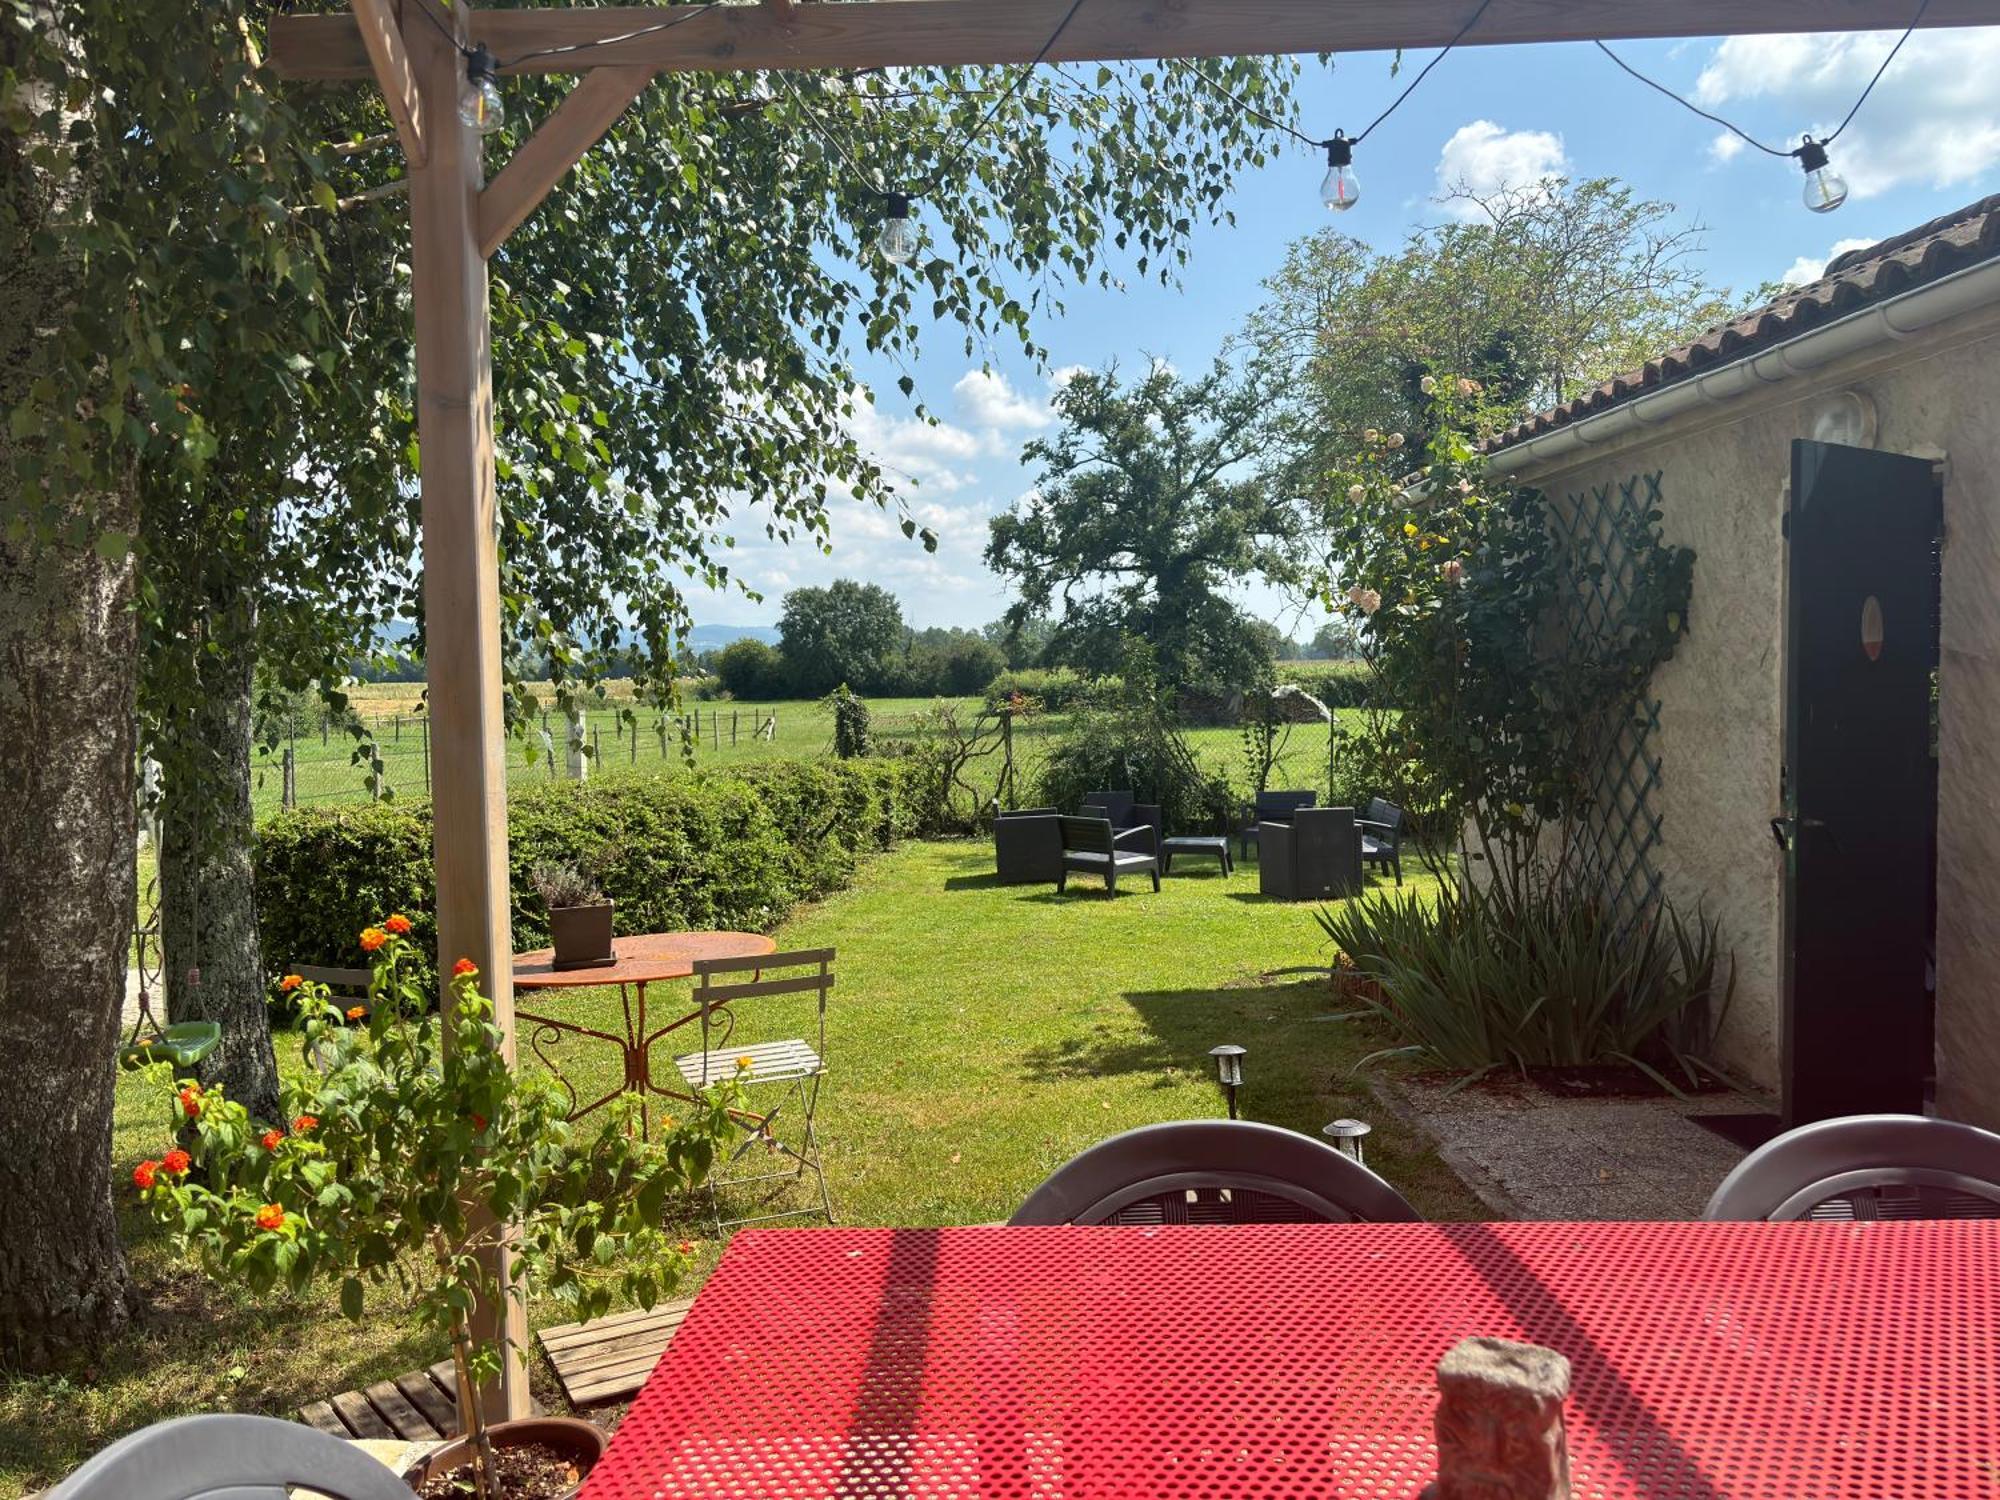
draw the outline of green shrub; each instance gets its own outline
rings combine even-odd
[[[1221,830],[1235,801],[1225,779],[1202,767],[1178,729],[1145,703],[1127,703],[1111,709],[1086,708],[1075,712],[1068,727],[1047,752],[1033,786],[1035,802],[1074,812],[1084,796],[1097,791],[1131,790],[1139,802],[1159,805],[1168,833],[1211,833]]]
[[[1034,700],[1049,712],[1063,712],[1117,697],[1122,689],[1121,680],[1114,676],[1091,676],[1066,667],[1022,669],[1004,672],[992,678],[985,688],[986,701],[991,708],[1016,695]]]
[[[1634,1064],[1666,1084],[1670,1068],[1694,1082],[1693,1059],[1707,1051],[1733,991],[1733,976],[1725,982],[1716,924],[1700,915],[1688,923],[1666,902],[1635,931],[1625,931],[1604,899],[1569,880],[1478,887],[1446,884],[1434,901],[1413,892],[1321,910],[1318,920],[1361,984],[1356,993],[1398,1033],[1399,1044],[1366,1060],[1397,1055],[1476,1076],[1504,1067]]]
[[[719,689],[737,700],[760,702],[781,700],[790,695],[791,680],[786,663],[780,652],[768,644],[753,637],[742,637],[728,644],[715,656],[714,673]]]
[[[603,890],[615,903],[618,933],[687,929],[768,929],[800,901],[818,899],[849,882],[862,856],[899,838],[946,831],[955,819],[923,765],[903,757],[824,764],[777,762],[725,772],[526,786],[512,790],[509,805],[509,851],[514,941],[523,949],[548,943],[547,916],[528,879],[534,865],[567,861],[599,873]],[[344,808],[304,808],[284,812],[259,827],[256,882],[265,966],[275,974],[300,964],[357,965],[356,935],[385,912],[402,911],[416,924],[412,939],[431,980],[436,945],[431,813],[427,804],[399,802]]]

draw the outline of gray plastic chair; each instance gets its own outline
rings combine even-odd
[[[390,1469],[351,1444],[301,1424],[270,1417],[234,1414],[181,1417],[156,1424],[111,1444],[48,1493],[49,1500],[285,1500],[291,1487],[304,1487],[339,1500],[411,1500],[411,1488]]]
[[[1834,1119],[1803,1126],[1780,1136],[1750,1154],[1729,1173],[1712,1196],[1702,1216],[1711,1221],[2000,1219],[2000,1135],[1959,1123],[1914,1116],[1868,1115]]]
[[[1328,1145],[1286,1129],[1253,1122],[1191,1121],[1141,1127],[1104,1140],[1063,1165],[1029,1196],[1009,1221],[1013,1225],[1331,1222],[1417,1222],[1421,1215],[1388,1183]]]

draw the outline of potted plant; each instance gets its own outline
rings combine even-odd
[[[416,1482],[456,1469],[468,1495],[506,1500],[511,1474],[536,1466],[584,1475],[602,1448],[600,1429],[568,1418],[488,1425],[478,1389],[500,1370],[500,1351],[475,1335],[473,1308],[534,1287],[584,1320],[606,1311],[619,1292],[648,1308],[675,1289],[693,1262],[694,1246],[661,1228],[665,1202],[703,1182],[728,1121],[734,1085],[710,1091],[684,1122],[651,1144],[641,1140],[628,1095],[589,1130],[568,1119],[566,1097],[546,1074],[510,1070],[474,965],[461,958],[451,973],[449,1005],[436,1012],[409,970],[408,920],[395,915],[360,935],[375,964],[366,1025],[347,1026],[324,988],[288,975],[279,985],[302,1010],[309,1046],[324,1045],[325,1071],[308,1069],[285,1088],[287,1126],[256,1122],[222,1091],[176,1080],[175,1119],[191,1127],[189,1145],[140,1164],[134,1178],[147,1207],[189,1259],[258,1293],[337,1282],[342,1313],[360,1320],[371,1288],[394,1284],[409,1294],[422,1327],[449,1343],[462,1397],[466,1436],[430,1459]],[[506,1236],[522,1276],[514,1287],[497,1286],[482,1254]]]
[[[606,898],[592,874],[570,861],[541,861],[531,867],[527,878],[547,908],[554,950],[553,967],[559,970],[615,964],[613,929],[614,904]]]

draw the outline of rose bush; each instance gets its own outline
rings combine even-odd
[[[511,1070],[476,968],[463,959],[453,969],[446,1008],[432,1011],[406,936],[410,924],[393,916],[366,929],[360,942],[374,957],[366,1024],[348,1026],[323,987],[288,977],[280,983],[303,1014],[309,1053],[323,1062],[288,1086],[289,1130],[256,1120],[221,1090],[174,1082],[176,1113],[190,1146],[141,1163],[132,1179],[146,1205],[184,1254],[211,1273],[260,1293],[337,1281],[343,1314],[362,1318],[369,1288],[392,1282],[410,1294],[422,1325],[448,1342],[463,1391],[499,1373],[500,1352],[473,1337],[473,1307],[523,1291],[495,1284],[481,1255],[508,1235],[522,1279],[582,1319],[604,1312],[619,1294],[648,1307],[676,1288],[692,1263],[695,1246],[661,1227],[667,1203],[704,1182],[736,1097],[733,1084],[709,1091],[657,1142],[641,1141],[631,1099],[620,1099],[592,1129],[567,1119],[567,1098],[546,1075]],[[469,1410],[481,1484],[490,1479],[491,1457],[476,1396]]]

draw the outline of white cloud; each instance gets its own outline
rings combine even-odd
[[[1046,400],[1037,401],[1016,391],[1004,375],[988,370],[968,370],[953,387],[958,408],[974,426],[996,432],[1037,430],[1049,424],[1050,412]]]
[[[1709,145],[1709,155],[1712,161],[1718,164],[1725,164],[1733,160],[1745,150],[1745,142],[1733,132],[1723,131],[1717,134]]]
[[[858,391],[850,430],[861,449],[899,479],[917,484],[927,495],[951,494],[975,482],[964,466],[988,451],[988,445],[978,433],[949,423],[931,423],[912,418],[897,418],[884,415]]]
[[[1566,175],[1570,167],[1560,135],[1541,131],[1509,131],[1493,121],[1480,119],[1460,127],[1444,145],[1436,169],[1436,188],[1441,197],[1457,194],[1486,198],[1504,190],[1531,190],[1548,179]],[[1452,210],[1464,216],[1477,216],[1478,208],[1464,202],[1452,204]]]
[[[1065,388],[1078,376],[1086,372],[1090,367],[1080,364],[1072,364],[1059,367],[1052,371],[1049,378],[1052,391],[1059,391]]]
[[[1787,286],[1801,286],[1817,280],[1823,275],[1826,267],[1832,260],[1850,251],[1866,248],[1876,242],[1867,238],[1846,238],[1836,242],[1824,257],[1799,256],[1779,279]]]
[[[1924,32],[1911,36],[1852,125],[1833,148],[1834,164],[1857,198],[1873,197],[1908,183],[1940,189],[1975,180],[2000,162],[2000,93],[1990,82],[2000,64],[2000,32],[1989,27]],[[1895,42],[1899,32],[1793,35],[1729,38],[1718,45],[1695,84],[1694,99],[1711,110],[1766,97],[1780,104],[1793,129],[1821,136],[1837,127]]]

